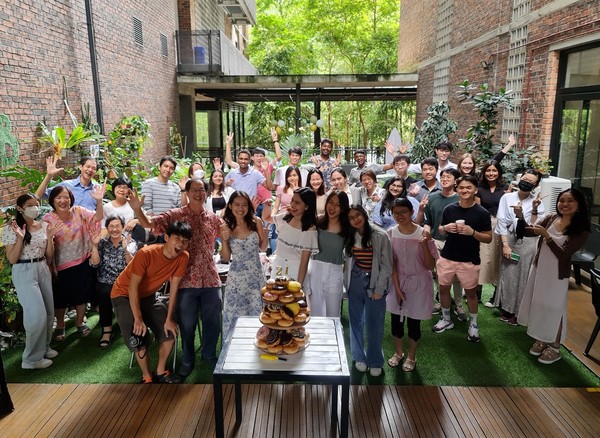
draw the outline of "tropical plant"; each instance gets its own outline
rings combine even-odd
[[[442,141],[448,140],[450,135],[457,131],[458,126],[457,123],[449,118],[450,107],[446,101],[440,101],[429,106],[426,111],[428,116],[422,123],[420,128],[415,125],[415,139],[411,151],[411,161],[418,162],[427,157],[434,156],[434,151],[435,145]]]
[[[40,152],[51,151],[53,155],[60,159],[64,149],[74,150],[79,145],[83,142],[90,141],[100,141],[104,139],[102,135],[87,131],[84,125],[80,124],[76,126],[68,137],[66,129],[60,126],[56,126],[50,130],[43,121],[38,123],[38,128],[43,134],[38,140],[42,147],[50,143],[50,146]]]
[[[6,257],[6,250],[5,246],[0,244],[0,313],[4,318],[6,322],[10,323],[14,321],[18,312],[22,310],[21,306],[18,300],[15,289],[12,283],[12,268]]]

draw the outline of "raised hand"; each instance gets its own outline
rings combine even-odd
[[[96,247],[97,247],[101,239],[101,231],[99,230],[95,230],[91,235],[91,241],[93,246]]]
[[[56,222],[52,224],[49,224],[46,231],[47,237],[49,239],[53,239],[57,234],[63,230],[65,226],[63,222]]]
[[[342,159],[342,154],[343,153],[339,152],[334,161],[334,165],[335,167],[339,167],[341,163]]]
[[[541,197],[541,193],[539,193],[534,199],[532,202],[532,204],[533,210],[537,210],[540,204],[541,204],[544,197]]]
[[[522,204],[520,201],[516,204],[518,205],[509,206],[514,210],[515,215],[518,219],[522,219],[523,217],[523,211]]]
[[[271,137],[273,142],[278,142],[278,134],[275,128],[271,127]]]
[[[257,207],[261,204],[261,201],[259,197],[258,196],[254,196],[251,201],[254,209],[256,212]]]
[[[398,153],[403,154],[405,154],[409,148],[407,147],[411,145],[408,143],[403,143],[401,142],[398,152]]]
[[[47,174],[53,177],[57,175],[65,169],[63,168],[57,168],[56,165],[58,158],[54,156],[50,156],[46,158],[46,170]]]
[[[20,238],[23,239],[25,235],[27,225],[23,224],[22,228],[18,226],[18,225],[15,220],[12,220],[11,224],[11,228],[14,233]]]
[[[516,143],[516,137],[512,134],[509,135],[509,140],[507,146],[509,147],[513,147]]]
[[[101,202],[104,196],[106,189],[106,179],[102,185],[95,186],[93,187],[91,196],[98,202]]]
[[[128,202],[130,206],[133,210],[141,209],[143,205],[144,201],[144,197],[143,195],[140,199],[137,192],[137,190],[131,190],[130,188],[128,195]]]
[[[394,144],[388,141],[386,141],[385,144],[385,148],[389,154],[390,153],[391,155],[395,155],[396,153]]]
[[[312,155],[310,158],[310,159],[313,164],[313,165],[318,166],[319,162],[319,156],[317,155]]]
[[[419,210],[424,210],[428,204],[428,198],[429,194],[426,194],[420,202],[419,205]]]
[[[231,132],[226,136],[226,144],[232,145],[231,144],[234,137],[234,134],[235,133]]]
[[[226,223],[224,223],[220,225],[220,234],[222,241],[227,241],[230,239],[231,235],[231,231],[229,227]]]
[[[131,242],[132,240],[131,235],[129,235],[127,236],[122,238],[122,246],[124,250],[127,250],[128,246]]]
[[[216,170],[222,170],[223,164],[221,161],[222,160],[218,157],[216,157],[212,160],[215,171]]]

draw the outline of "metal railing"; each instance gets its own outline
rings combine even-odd
[[[223,75],[254,75],[258,73],[256,69],[233,44],[221,30],[198,30],[194,31],[176,31],[177,49],[178,73],[185,74],[193,73]]]

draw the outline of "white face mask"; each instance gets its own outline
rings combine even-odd
[[[38,217],[40,212],[40,207],[38,206],[29,206],[24,209],[23,214],[25,216],[29,218],[34,219]]]
[[[200,169],[198,169],[193,172],[193,178],[196,179],[203,179],[205,175],[205,174],[204,170]]]

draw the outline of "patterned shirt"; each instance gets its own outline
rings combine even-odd
[[[318,162],[316,168],[322,172],[324,179],[326,190],[329,190],[331,187],[331,178],[332,170],[336,167],[335,163],[335,159],[330,157],[327,161],[322,160],[321,156],[319,154],[318,158]]]
[[[124,270],[127,264],[124,250],[120,241],[116,248],[108,235],[106,238],[101,239],[98,245],[98,251],[100,255],[100,264],[98,265],[97,276],[98,282],[112,285],[116,280],[120,273]]]
[[[69,220],[61,220],[54,211],[50,212],[43,216],[43,221],[53,224],[61,222],[65,225],[54,237],[55,244],[54,261],[57,271],[60,271],[80,264],[88,258],[91,254],[91,236],[100,229],[100,222],[94,222],[95,212],[79,206],[75,206],[71,208],[71,214]]]
[[[31,239],[29,244],[23,246],[21,254],[19,258],[20,260],[35,259],[44,257],[47,244],[47,232],[46,232],[48,224],[44,222],[41,223],[41,228],[31,233]],[[4,245],[12,245],[16,243],[17,239],[16,235],[10,226],[7,226],[1,229],[2,235],[2,241]]]
[[[200,213],[196,213],[189,205],[182,208],[174,209],[164,213],[154,218],[154,234],[164,234],[169,224],[177,221],[186,222],[191,226],[193,234],[188,250],[190,258],[186,273],[181,282],[180,288],[205,288],[220,287],[221,283],[218,274],[213,258],[214,246],[216,239],[219,234],[221,221],[215,214],[204,210]]]

